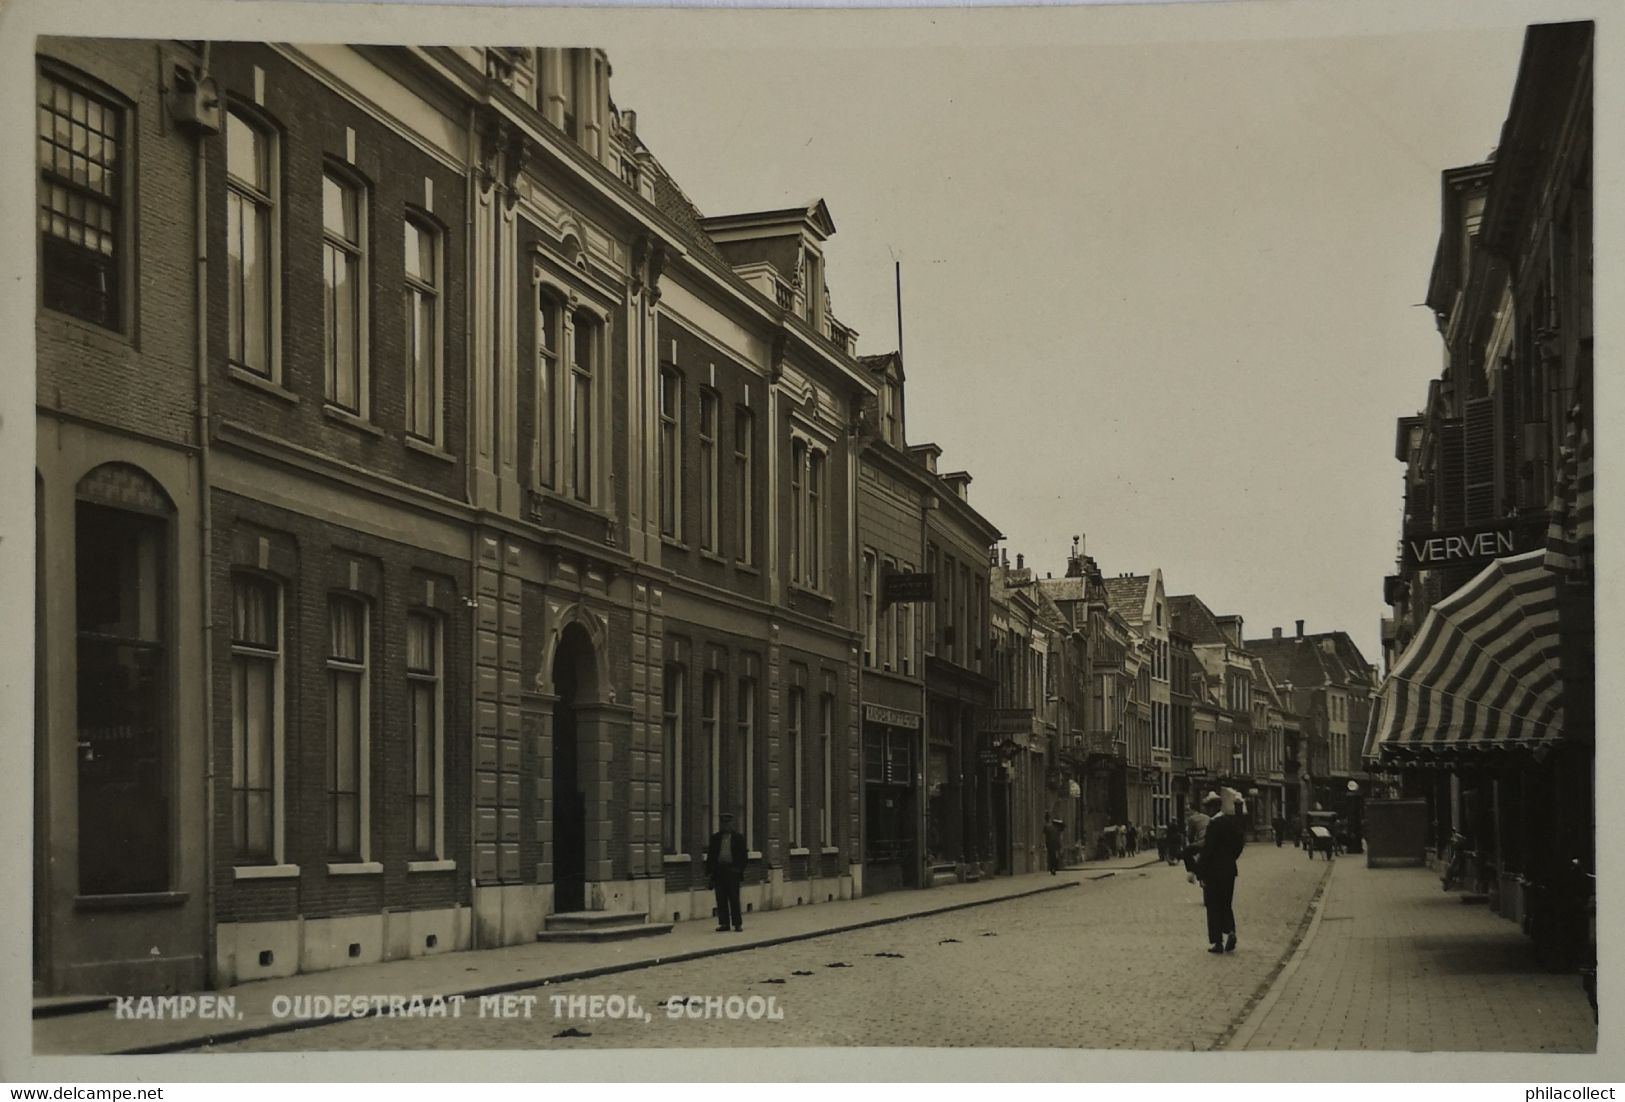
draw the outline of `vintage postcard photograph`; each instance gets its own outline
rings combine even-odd
[[[26,1058],[161,1057],[164,1077],[238,1078],[241,1054],[354,1054],[353,1075],[389,1075],[389,1053],[518,1056],[596,1055],[605,1077],[637,1077],[684,1053],[700,1078],[762,1078],[808,1049],[871,1062],[799,1065],[813,1079],[875,1071],[874,1049],[1049,1050],[1077,1077],[1080,1052],[1142,1053],[1117,1075],[1243,1078],[1241,1053],[1335,1054],[1318,1078],[1439,1075],[1417,1054],[1473,1052],[1486,1075],[1599,1050],[1594,481],[1594,221],[1618,199],[1596,190],[1594,80],[1610,6],[1210,4],[1061,9],[699,12],[243,3],[110,10],[34,5],[5,25],[12,184],[7,245],[20,265],[8,402],[14,669],[10,771],[18,830],[14,952]]]

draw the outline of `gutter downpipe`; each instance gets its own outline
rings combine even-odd
[[[475,504],[477,475],[474,462],[477,413],[476,372],[482,368],[476,362],[478,352],[476,335],[479,313],[477,282],[478,251],[475,240],[479,161],[478,107],[470,105],[467,115],[468,146],[465,177],[465,230],[463,240],[467,273],[464,332],[465,354],[465,487],[470,505]],[[478,779],[471,752],[467,783],[468,806],[467,811],[468,840],[465,854],[468,862],[470,950],[481,948],[477,901]],[[477,573],[479,558],[479,523],[472,522],[470,528],[467,592],[463,599],[469,621],[469,639],[472,644],[478,629]],[[472,677],[466,707],[468,723],[466,740],[473,751],[478,729],[477,701]],[[473,673],[473,647],[465,657],[466,672]]]
[[[205,926],[206,946],[205,975],[209,989],[219,987],[218,952],[216,922],[217,906],[215,876],[216,848],[216,766],[214,742],[213,674],[214,631],[212,601],[212,486],[209,469],[207,234],[207,132],[201,131],[196,136],[195,171],[195,226],[196,424],[198,455],[201,627],[203,742],[205,770]],[[198,77],[200,84],[208,75],[211,43],[204,41]]]

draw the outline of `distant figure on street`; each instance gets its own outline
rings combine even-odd
[[[1176,819],[1171,821],[1165,829],[1165,859],[1168,865],[1173,865],[1182,858],[1184,850],[1182,825]]]
[[[1061,836],[1063,824],[1059,819],[1051,818],[1046,821],[1044,833],[1049,866],[1052,875],[1057,873],[1061,863]]]
[[[1138,831],[1135,824],[1131,823],[1127,827],[1127,850],[1129,855],[1133,855],[1138,853]]]
[[[1211,953],[1232,952],[1236,946],[1236,922],[1233,910],[1234,885],[1237,874],[1237,860],[1245,845],[1240,816],[1225,814],[1222,809],[1222,801],[1214,794],[1203,805],[1211,813],[1198,862],[1198,875],[1202,883],[1207,917],[1207,930]]]
[[[724,812],[720,817],[720,829],[710,837],[705,860],[705,869],[712,882],[716,900],[717,932],[742,931],[742,910],[740,900],[740,880],[749,855],[744,837],[733,828],[733,815]]]
[[[1188,882],[1197,883],[1198,878],[1197,859],[1203,846],[1210,819],[1198,806],[1193,806],[1186,819],[1184,859]]]
[[[1286,830],[1286,823],[1284,818],[1280,816],[1276,816],[1273,822],[1274,841],[1277,847],[1281,847]]]

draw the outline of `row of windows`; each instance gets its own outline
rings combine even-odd
[[[734,812],[748,844],[755,843],[758,682],[750,677],[737,678],[730,699],[734,709],[731,717],[725,714],[726,677],[717,670],[702,674],[698,746],[692,745],[692,722],[686,710],[686,667],[667,663],[663,681],[663,843],[667,853],[686,852],[695,840],[684,837],[688,813],[684,803],[689,787],[691,762],[705,764],[704,817],[709,832],[717,830],[723,812]],[[810,845],[809,826],[816,830],[820,846],[834,845],[834,763],[835,697],[827,693],[818,695],[815,714],[808,715],[807,691],[798,685],[787,689],[785,717],[788,775],[786,780],[788,839],[792,849]],[[808,770],[815,763],[816,776]]]
[[[682,374],[672,368],[663,368],[660,374],[657,448],[661,534],[676,541],[686,540],[683,468],[687,454],[687,431],[684,415]],[[720,555],[724,553],[722,542],[724,503],[721,496],[722,410],[720,393],[711,387],[701,387],[698,397],[699,418],[697,441],[699,467],[696,480],[699,498],[698,539],[701,550]],[[755,565],[754,522],[756,481],[754,413],[745,405],[737,405],[733,412],[731,441],[734,491],[729,528],[733,536],[735,560],[744,565]],[[817,476],[822,479],[822,459]]]
[[[125,166],[127,108],[68,81],[51,68],[37,74],[37,137],[43,305],[117,332],[126,328],[122,274],[127,237]],[[228,360],[239,369],[280,384],[282,225],[277,134],[234,107],[226,112],[226,244]],[[333,407],[363,418],[370,418],[369,304],[372,230],[367,187],[342,167],[325,167],[322,182],[322,321],[325,398]],[[408,211],[401,220],[404,260],[397,276],[404,322],[402,370],[406,395],[404,427],[409,434],[438,447],[442,441],[442,244],[440,231],[426,215]]]
[[[909,676],[916,673],[915,605],[908,602],[897,602],[883,608],[883,580],[886,575],[899,572],[913,574],[914,566],[888,557],[882,559],[875,551],[865,548],[863,554],[861,587],[862,613],[864,632],[864,665]]]
[[[278,140],[275,133],[234,107],[226,115],[226,167],[228,360],[239,369],[274,382],[281,382],[280,331],[281,217]],[[324,395],[328,404],[359,417],[370,418],[371,390],[369,288],[374,277],[369,249],[372,230],[368,188],[358,179],[337,165],[327,166],[322,178],[322,270]],[[412,436],[438,447],[442,434],[442,243],[440,231],[426,216],[410,211],[402,217],[403,264],[398,277],[404,323],[405,430]]]
[[[232,581],[231,670],[231,789],[234,853],[238,865],[283,863],[285,795],[280,769],[286,741],[286,629],[283,585],[259,575],[238,574]],[[355,594],[333,594],[328,601],[328,636],[323,662],[326,678],[326,844],[329,857],[338,862],[369,862],[373,816],[369,798],[373,739],[377,725],[371,713],[372,681],[377,665],[372,646],[372,605]],[[444,665],[442,620],[430,611],[410,611],[403,623],[411,777],[409,792],[392,795],[410,807],[412,854],[428,860],[443,856]]]
[[[985,574],[973,574],[969,563],[957,562],[953,555],[939,551],[935,543],[927,543],[927,571],[935,577],[935,600],[926,604],[926,655],[937,655],[968,668],[980,671],[982,659],[982,626],[986,621],[987,585]]]

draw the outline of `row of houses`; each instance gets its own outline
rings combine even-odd
[[[1239,620],[1165,593],[1160,572],[1106,579],[1077,539],[1062,578],[1008,565],[997,527],[969,502],[969,473],[941,469],[941,448],[907,442],[902,356],[865,356],[832,307],[823,251],[836,226],[825,203],[703,216],[610,96],[608,57],[594,49],[367,47],[56,38],[37,45],[38,209],[34,974],[39,993],[172,991],[536,939],[556,916],[593,911],[660,923],[710,915],[703,846],[726,812],[746,833],[746,909],[789,907],[1040,867],[1045,820],[1062,818],[1071,844],[1097,845],[1108,824],[1166,824],[1204,783],[1246,790],[1261,824],[1321,799],[1358,763],[1346,753],[1364,666],[1344,636],[1244,641]]]
[[[1398,793],[1425,801],[1428,852],[1460,865],[1460,882],[1513,920],[1564,912],[1562,920],[1535,920],[1533,931],[1557,959],[1584,943],[1586,876],[1595,870],[1594,810],[1593,299],[1593,24],[1536,25],[1527,32],[1511,103],[1494,151],[1485,161],[1443,172],[1440,235],[1426,294],[1442,339],[1442,365],[1418,413],[1398,418],[1395,457],[1404,467],[1404,520],[1396,572],[1385,580],[1384,660],[1388,669],[1368,750]]]

